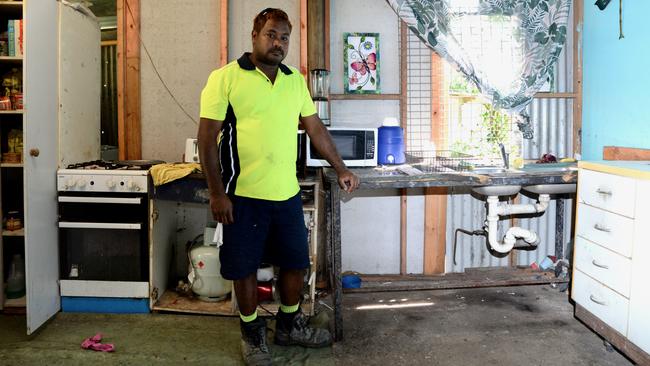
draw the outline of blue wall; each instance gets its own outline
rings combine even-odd
[[[623,31],[625,38],[619,40],[619,1],[613,0],[605,10],[601,11],[593,4],[595,0],[576,0],[584,2],[583,69],[583,95],[582,160],[602,160],[602,147],[611,145],[644,148],[650,148],[650,0],[623,1]]]

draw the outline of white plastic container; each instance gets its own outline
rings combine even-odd
[[[6,296],[9,299],[20,298],[25,295],[25,266],[23,258],[20,254],[15,254],[12,259],[11,264],[9,276],[7,279]]]
[[[218,231],[216,222],[209,222],[205,229],[203,245],[194,247],[190,251],[190,273],[189,277],[193,292],[197,294],[199,299],[211,302],[222,301],[232,291],[232,281],[226,280],[220,274],[219,248],[221,236]]]

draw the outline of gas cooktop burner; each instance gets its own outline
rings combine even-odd
[[[91,161],[73,164],[68,165],[66,169],[96,169],[105,170],[124,169],[127,167],[116,162],[114,162],[99,160],[94,160],[96,161]]]
[[[117,161],[112,161],[97,160],[80,163],[67,165],[67,169],[99,170],[148,170],[151,166],[165,162],[162,161],[154,160],[139,160]]]

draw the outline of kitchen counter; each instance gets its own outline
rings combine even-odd
[[[395,188],[440,187],[465,186],[506,185],[524,185],[575,183],[577,178],[577,169],[575,165],[557,164],[530,164],[521,169],[514,169],[504,172],[483,174],[477,171],[438,173],[425,173],[413,175],[407,175],[394,168],[354,168],[350,169],[360,178],[360,189]],[[330,168],[324,168],[324,178],[331,183],[337,182],[336,172]]]
[[[576,183],[577,177],[576,164],[530,164],[521,169],[502,172],[481,173],[477,170],[464,172],[426,173],[408,175],[398,171],[395,167],[385,168],[365,168],[351,169],[360,179],[360,189],[439,187],[474,187],[490,185],[522,185]],[[342,192],[338,185],[335,171],[330,168],[323,168],[323,179],[328,187],[327,194],[327,234],[326,257],[328,270],[332,277],[335,322],[334,335],[336,340],[342,340],[342,311],[341,258],[341,226],[340,217]],[[209,203],[209,196],[205,180],[202,174],[192,174],[184,178],[154,188],[155,199],[200,203]],[[558,200],[558,215],[564,216],[562,200]]]
[[[424,173],[416,175],[407,175],[398,171],[394,167],[388,168],[355,168],[351,169],[360,179],[360,189],[399,188],[476,186],[495,185],[524,185],[575,183],[577,178],[577,171],[575,165],[557,164],[540,164],[536,165],[528,165],[521,169],[500,173],[482,174],[474,171],[441,173]],[[209,197],[206,183],[202,174],[195,173],[183,178],[154,188],[154,196],[158,199],[163,199],[186,202],[203,203],[208,203]],[[337,183],[337,178],[335,171],[330,168],[324,168],[324,180],[330,183]],[[650,176],[650,165],[648,165],[649,172]],[[317,178],[311,177],[306,180]]]
[[[576,183],[577,179],[577,171],[576,164],[560,164],[528,164],[521,169],[479,174],[479,169],[465,172],[425,173],[412,175],[408,175],[400,171],[395,167],[386,168],[380,167],[351,169],[360,179],[359,189],[438,187],[456,187],[460,186],[473,187],[493,185],[526,185]],[[330,273],[333,290],[334,312],[334,339],[340,341],[343,336],[342,322],[341,243],[341,201],[342,191],[338,185],[336,172],[330,168],[324,168],[324,178],[329,185],[327,204],[327,221],[328,235],[326,256],[329,261],[327,266]],[[563,204],[558,204],[557,213],[559,222],[563,222],[564,211]]]
[[[203,173],[193,173],[183,178],[155,187],[153,191],[154,198],[164,200],[183,202],[207,204],[209,203],[209,193]],[[300,179],[298,183],[308,183],[321,179],[317,176],[310,176],[304,179]]]
[[[586,161],[582,162],[577,165],[581,168],[629,177],[643,179],[650,179],[650,161]]]

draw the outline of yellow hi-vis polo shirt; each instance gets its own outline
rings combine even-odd
[[[212,72],[201,94],[200,117],[223,121],[223,125],[219,142],[219,156],[223,183],[227,194],[276,201],[286,200],[298,193],[299,187],[296,175],[297,143],[297,131],[300,116],[306,117],[317,113],[303,76],[294,68],[281,64],[274,83],[250,61],[250,53],[245,53],[238,60]]]

